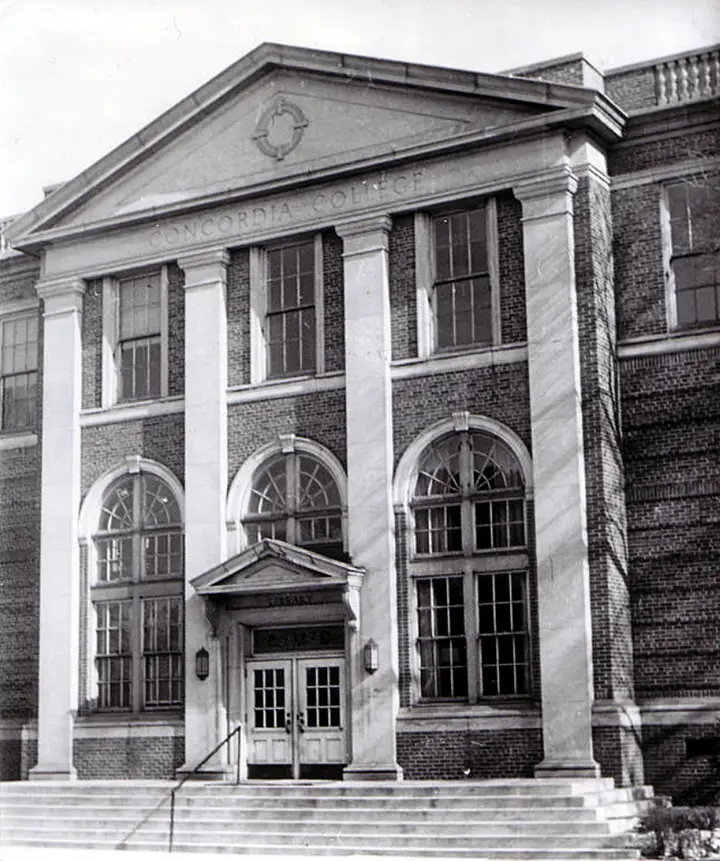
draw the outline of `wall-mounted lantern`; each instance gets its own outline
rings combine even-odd
[[[195,670],[197,678],[204,681],[209,675],[209,652],[203,647],[196,652],[195,659]]]
[[[379,666],[379,657],[378,644],[371,638],[366,643],[363,648],[363,657],[364,669],[371,674],[377,671]]]

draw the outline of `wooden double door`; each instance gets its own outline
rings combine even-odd
[[[248,775],[255,778],[299,779],[339,778],[347,761],[345,659],[341,657],[325,657],[300,654],[280,659],[252,659],[247,661],[246,694],[248,739]]]

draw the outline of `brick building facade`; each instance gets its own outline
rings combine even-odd
[[[604,774],[625,785],[646,781],[680,799],[706,799],[716,792],[720,705],[720,405],[720,134],[717,123],[720,55],[716,47],[601,74],[581,54],[495,76],[263,44],[79,176],[55,189],[32,211],[5,223],[0,265],[0,778],[166,778],[192,767],[238,725],[240,734],[203,768],[211,776],[239,767],[247,777],[462,778]]]

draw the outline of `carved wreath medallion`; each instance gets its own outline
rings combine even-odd
[[[308,119],[300,108],[283,97],[279,97],[274,103],[265,110],[259,120],[252,138],[262,153],[278,161],[282,159],[295,149],[300,142],[309,123]]]

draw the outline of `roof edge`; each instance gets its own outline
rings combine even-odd
[[[402,85],[469,96],[504,98],[561,108],[575,107],[586,102],[592,91],[581,87],[550,83],[531,79],[375,58],[264,42],[177,103],[72,179],[62,184],[28,212],[18,218],[6,231],[10,242],[53,218],[59,217],[73,207],[80,204],[93,190],[104,187],[115,177],[132,168],[146,151],[156,148],[181,133],[199,116],[210,111],[216,104],[270,69],[282,68],[329,74],[355,80],[366,80],[374,84]]]

